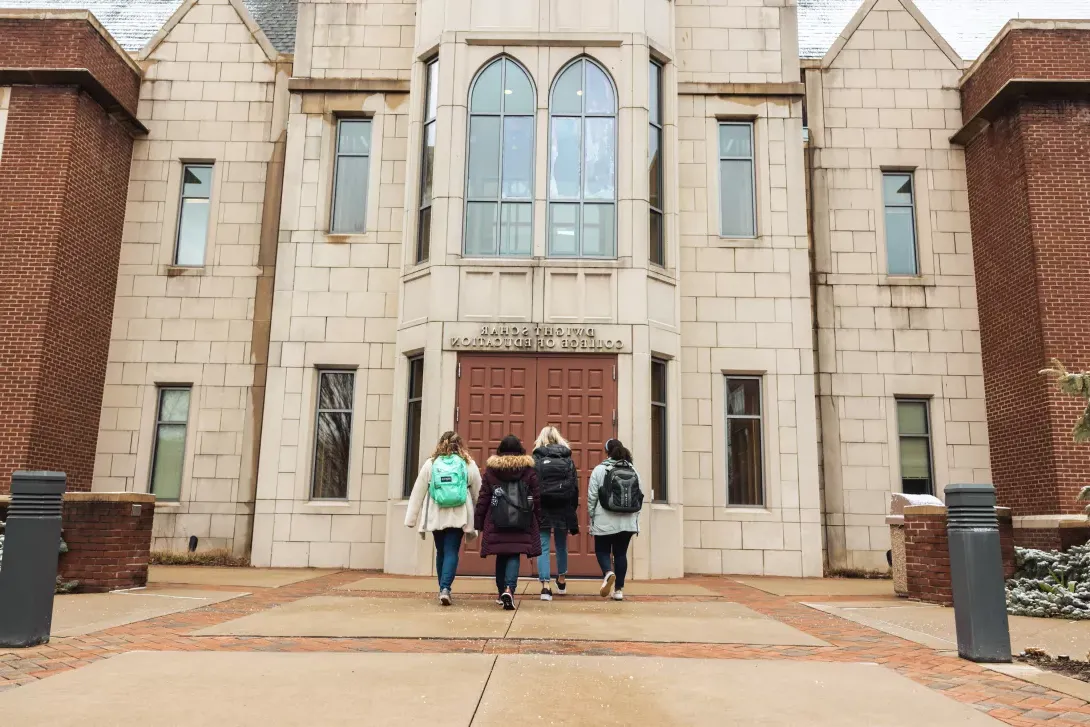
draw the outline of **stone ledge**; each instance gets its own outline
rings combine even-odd
[[[407,80],[392,78],[315,78],[293,77],[288,79],[288,90],[292,92],[336,92],[409,93],[411,83]]]
[[[144,504],[156,503],[154,494],[130,492],[66,492],[63,496],[64,502],[118,502]],[[0,495],[0,505],[8,505],[11,501],[11,495]]]
[[[742,83],[715,83],[681,82],[678,86],[678,95],[699,95],[774,96],[802,97],[805,93],[805,85],[800,82]]]
[[[946,516],[947,511],[946,506],[926,505],[916,505],[914,506],[905,506],[903,513],[906,516],[912,515],[915,516],[938,515]]]

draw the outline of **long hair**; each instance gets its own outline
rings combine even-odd
[[[607,451],[608,456],[614,460],[621,461],[632,462],[633,458],[631,453],[619,440],[611,439]]]
[[[501,441],[496,450],[496,454],[500,456],[511,455],[525,455],[525,449],[516,435],[512,434],[507,434]]]
[[[556,444],[571,449],[570,445],[562,436],[556,427],[549,425],[542,429],[533,446],[534,449]]]
[[[452,455],[456,455],[460,457],[468,463],[471,459],[465,448],[464,443],[460,435],[453,431],[447,431],[442,434],[431,456],[433,460],[443,456]]]

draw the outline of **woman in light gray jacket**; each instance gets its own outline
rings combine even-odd
[[[612,590],[612,600],[623,601],[623,588],[628,565],[627,550],[632,536],[638,533],[639,513],[620,513],[607,510],[599,500],[599,490],[604,483],[607,472],[622,462],[631,467],[632,455],[619,440],[609,439],[604,447],[609,458],[594,468],[591,474],[587,501],[590,520],[590,532],[594,536],[596,557],[604,575],[600,591],[601,597],[609,597]]]

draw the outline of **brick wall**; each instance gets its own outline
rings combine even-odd
[[[10,92],[0,174],[0,288],[0,369],[6,373],[0,383],[0,492],[8,491],[11,472],[17,469],[47,469],[67,472],[69,491],[90,490],[116,282],[132,141],[127,130],[78,88],[67,86],[16,86]],[[126,87],[115,79],[116,94],[135,98],[140,77],[118,56],[111,65],[101,56],[104,41],[85,20],[90,33],[74,39],[66,20],[58,31],[51,21],[4,21],[0,31],[0,65],[92,68],[104,78],[129,74]],[[85,48],[85,55],[72,55],[77,48]],[[34,30],[41,36],[33,49]]]
[[[1083,527],[1075,528],[1067,527],[1063,528],[1058,527],[1054,528],[1016,528],[1013,533],[1013,543],[1019,547],[1046,550],[1058,550],[1065,551],[1076,545],[1082,545],[1090,541],[1090,528]]]
[[[1090,460],[1071,441],[1070,431],[1081,409],[1078,400],[1061,395],[1037,372],[1054,356],[1071,369],[1090,369],[1090,348],[1079,323],[1090,314],[1090,260],[1085,254],[1090,235],[1090,104],[1038,96],[1015,101],[965,146],[993,475],[1000,504],[1013,507],[1015,516],[1079,512],[1074,498],[1090,472]],[[962,96],[966,119],[1009,78],[1035,79],[1090,78],[1090,32],[1013,30],[963,84]]]
[[[63,514],[63,537],[70,551],[60,557],[59,572],[64,580],[79,580],[79,591],[99,592],[145,586],[147,582],[155,499],[153,495],[136,493],[68,493],[65,498]]]

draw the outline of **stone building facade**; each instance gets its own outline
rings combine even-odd
[[[5,467],[94,468],[87,487],[157,493],[154,548],[222,547],[250,555],[255,565],[371,568],[425,575],[433,566],[430,543],[403,526],[406,490],[441,431],[459,429],[478,461],[510,430],[529,443],[544,424],[559,424],[571,441],[584,481],[609,436],[628,443],[650,496],[633,549],[635,577],[675,577],[687,572],[819,576],[825,568],[884,568],[889,544],[884,519],[891,491],[933,492],[953,482],[991,481],[989,417],[1003,416],[1002,386],[989,380],[989,328],[978,285],[994,285],[995,268],[981,265],[978,223],[962,128],[977,109],[968,98],[989,60],[964,70],[981,49],[980,30],[905,0],[612,0],[591,3],[574,0],[350,0],[326,1],[184,0],[168,17],[112,18],[120,45],[91,16],[80,16],[134,78],[126,132],[132,147],[127,186],[98,256],[109,271],[110,329],[82,329],[102,363],[85,377],[98,434],[73,432],[71,453],[36,458],[0,440]],[[3,183],[25,158],[10,131],[28,80],[0,67],[0,119],[10,119],[0,152],[0,234],[8,230]],[[572,573],[594,572],[587,529],[572,542]],[[51,13],[4,10],[43,35]],[[87,0],[105,16],[140,2]],[[1019,516],[1017,473],[999,487]],[[18,384],[9,395],[0,384],[0,407],[21,404]],[[31,423],[8,428],[26,441],[37,441]],[[1025,514],[1059,513],[1056,496]],[[462,569],[479,573],[482,564],[470,547]]]

